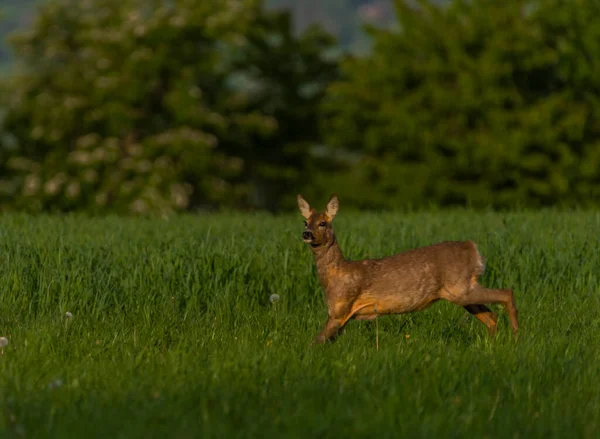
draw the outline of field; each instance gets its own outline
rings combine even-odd
[[[316,278],[313,257],[301,241],[302,219],[299,215],[184,216],[168,219],[0,216],[0,335],[10,339],[0,358],[0,428],[2,437],[171,438],[246,437],[386,437],[591,438],[600,435],[600,251],[597,242],[600,214],[591,212],[476,213],[464,211],[400,214],[361,214],[342,210],[334,225],[342,248],[347,258],[377,257],[446,239],[475,239],[489,263],[482,284],[493,287],[514,287],[522,331],[518,343],[513,342],[504,308],[492,306],[500,314],[498,338],[490,343],[485,327],[457,306],[442,301],[420,313],[378,319],[379,351],[375,347],[376,322],[352,321],[336,343],[308,348],[327,317],[323,294]],[[276,313],[268,298],[275,293],[280,295]]]

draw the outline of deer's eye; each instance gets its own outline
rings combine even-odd
[[[304,221],[304,225],[306,228],[308,224],[307,221]]]
[[[321,227],[326,227],[327,225],[327,223],[326,222],[322,222],[318,225]]]

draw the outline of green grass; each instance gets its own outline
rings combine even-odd
[[[0,431],[2,437],[202,438],[211,437],[471,437],[508,438],[597,437],[600,431],[600,253],[597,242],[600,213],[560,213],[478,214],[460,211],[423,214],[354,214],[341,212],[335,226],[344,254],[351,259],[380,256],[447,239],[475,239],[489,263],[482,284],[493,287],[514,287],[520,314],[521,338],[514,344],[505,311],[499,306],[499,337],[491,344],[484,326],[458,307],[443,301],[420,313],[379,318],[379,351],[375,350],[375,322],[353,321],[335,344],[307,348],[327,316],[311,253],[301,242],[302,218],[298,215],[277,218],[265,215],[177,217],[167,221],[142,219],[0,216],[0,335],[11,340],[0,360]],[[269,295],[279,293],[277,326]]]

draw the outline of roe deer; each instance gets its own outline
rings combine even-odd
[[[355,261],[346,260],[341,251],[332,227],[332,222],[338,211],[339,203],[337,196],[333,194],[328,202],[324,213],[317,213],[300,194],[297,198],[300,211],[306,220],[302,237],[304,242],[309,244],[315,258],[319,279],[325,291],[328,310],[328,319],[319,335],[314,339],[313,343],[323,343],[334,338],[350,319],[371,320],[379,315],[408,313],[425,309],[438,300],[444,299],[463,307],[487,326],[491,338],[497,333],[497,316],[484,303],[499,303],[504,305],[508,313],[515,338],[518,330],[518,312],[511,289],[488,289],[477,283],[485,268],[485,261],[472,241],[449,241],[410,250],[388,257]]]

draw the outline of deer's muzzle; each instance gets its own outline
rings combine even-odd
[[[304,231],[302,235],[302,236],[305,241],[313,240],[314,238],[312,232],[308,231]]]

